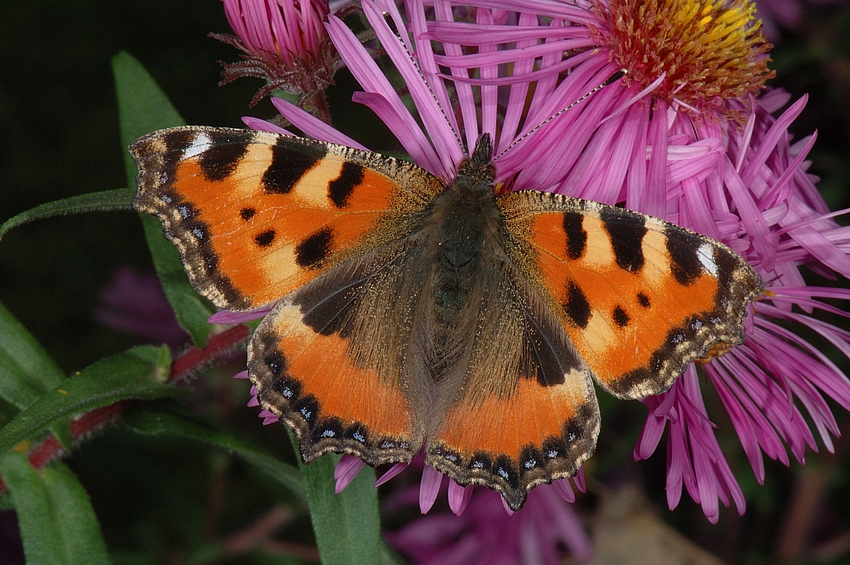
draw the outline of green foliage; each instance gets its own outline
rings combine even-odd
[[[108,564],[110,561],[98,522],[84,487],[67,467],[60,463],[53,463],[40,470],[34,470],[23,453],[9,452],[0,457],[0,472],[9,490],[19,521],[27,563],[53,565],[89,565]]]
[[[86,194],[43,204],[15,216],[0,225],[0,240],[10,230],[17,227],[37,220],[70,214],[78,214],[90,212],[100,212],[130,210],[134,191],[127,189],[117,189],[96,193]]]
[[[375,475],[371,468],[364,468],[347,488],[340,495],[334,492],[333,472],[340,456],[327,455],[310,465],[300,465],[305,481],[313,526],[324,565],[356,565],[364,563],[378,563],[380,559],[380,517],[378,511],[377,491],[374,487]]]

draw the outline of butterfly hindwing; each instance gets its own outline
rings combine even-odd
[[[416,259],[416,253],[403,253],[391,246],[337,266],[284,299],[262,322],[249,346],[249,374],[261,405],[276,414],[296,431],[304,461],[310,462],[327,452],[355,454],[371,465],[411,460],[422,444],[424,432],[422,394],[413,394],[413,387],[427,387],[426,376],[413,374],[410,369],[413,319],[409,314],[419,303],[421,283],[410,270]]]
[[[179,249],[188,274],[195,287],[218,306],[234,310],[252,309],[274,302],[340,262],[403,236],[416,216],[443,187],[439,180],[409,163],[342,146],[300,138],[248,130],[187,126],[158,131],[138,139],[130,148],[139,165],[139,192],[134,202],[135,209],[159,216],[169,237]]]
[[[482,484],[498,490],[511,508],[520,509],[533,486],[560,478],[571,477],[594,450],[600,422],[599,411],[590,372],[571,344],[557,316],[509,263],[496,242],[491,242],[493,254],[501,257],[486,267],[487,274],[479,282],[479,291],[470,297],[470,314],[474,320],[473,332],[468,333],[468,357],[457,364],[457,376],[449,373],[442,380],[455,385],[442,387],[436,404],[443,407],[429,435],[426,462],[449,475],[459,484]]]
[[[714,343],[739,344],[743,339],[743,322],[747,303],[763,291],[759,277],[745,261],[721,243],[650,216],[589,201],[541,192],[516,192],[497,199],[513,244],[512,256],[538,288],[545,288],[559,313],[569,338],[603,387],[619,397],[635,398],[656,394],[668,389],[690,361],[703,357]]]

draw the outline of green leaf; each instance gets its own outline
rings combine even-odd
[[[28,407],[46,392],[58,386],[67,379],[61,370],[48,355],[37,341],[0,302],[0,397],[20,409]]]
[[[0,225],[0,240],[11,229],[36,220],[70,214],[78,214],[97,211],[118,211],[131,210],[131,203],[135,192],[130,189],[117,189],[113,190],[81,195],[43,204],[15,216]]]
[[[302,499],[306,496],[303,480],[298,469],[281,461],[260,449],[232,436],[217,430],[177,403],[165,400],[157,403],[150,403],[130,407],[124,414],[123,423],[138,433],[149,434],[170,434],[198,441],[222,449],[235,455],[265,473]]]
[[[167,97],[137,59],[124,51],[112,58],[112,68],[115,78],[119,115],[121,143],[127,147],[137,138],[147,133],[164,128],[185,125],[184,121]],[[136,175],[136,166],[132,157],[128,152],[124,154],[128,181],[132,184]]]
[[[309,465],[298,462],[304,478],[312,523],[323,565],[356,565],[366,563],[381,563],[380,519],[374,469],[365,466],[353,481],[339,495],[334,492],[335,481],[333,475],[340,456],[326,455]]]
[[[13,419],[0,431],[0,453],[7,451],[19,443],[33,436],[58,419],[131,398],[158,398],[175,394],[183,389],[165,384],[170,360],[166,347],[142,346],[98,361],[42,396]]]
[[[140,136],[162,128],[184,125],[184,121],[153,79],[136,59],[126,53],[120,53],[113,58],[112,63],[116,86],[122,144],[126,146]],[[152,216],[142,216],[145,236],[152,255],[154,266],[161,281],[166,295],[180,324],[190,335],[198,347],[205,345],[212,328],[206,321],[214,311],[213,307],[193,289],[183,268],[177,249],[165,239],[160,222]],[[130,152],[124,152],[128,183],[135,185],[136,167]]]
[[[10,492],[12,504],[15,508],[28,564],[71,564],[91,565],[106,564],[110,562],[97,520],[85,490],[73,473],[62,463],[52,463],[40,472],[31,467],[24,453],[11,452],[0,457],[0,472]]]
[[[50,390],[59,386],[66,381],[66,377],[37,341],[1,303],[0,305],[0,398],[19,410],[29,407]],[[69,447],[72,435],[69,421],[55,421],[50,427],[53,434],[63,447]],[[3,419],[3,426],[12,420],[14,416]]]

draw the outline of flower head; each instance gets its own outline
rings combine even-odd
[[[591,24],[600,41],[609,51],[609,58],[628,71],[626,82],[633,80],[645,88],[661,76],[665,77],[653,91],[653,98],[665,100],[668,104],[677,103],[702,112],[713,111],[730,112],[724,101],[759,93],[764,84],[774,73],[767,68],[769,45],[760,32],[760,22],[754,18],[755,5],[747,2],[736,2],[680,0],[611,0],[605,5],[598,3],[595,10],[606,25],[598,28]]]
[[[241,77],[248,76],[264,79],[267,84],[257,92],[252,101],[252,106],[275,89],[303,96],[299,102],[302,106],[333,83],[336,60],[336,53],[325,32],[324,23],[329,13],[328,0],[223,0],[226,16],[231,27],[236,35],[216,34],[212,36],[243,51],[243,61],[236,63],[223,63],[224,67],[222,85]]]
[[[725,193],[725,201],[747,203],[731,215],[723,208],[711,210],[715,222],[741,221],[737,230],[723,229],[721,236],[748,259],[767,284],[767,293],[753,305],[745,342],[699,368],[726,409],[758,482],[763,482],[765,474],[763,454],[789,465],[788,449],[797,461],[803,463],[806,447],[818,451],[812,423],[825,447],[832,451],[832,437],[840,433],[827,401],[828,397],[845,409],[850,409],[850,384],[842,371],[813,344],[816,336],[850,357],[850,333],[821,319],[824,314],[846,319],[848,312],[823,300],[850,301],[850,289],[806,285],[803,270],[850,278],[850,231],[833,222],[823,201],[803,167],[803,159],[814,141],[812,137],[792,146],[786,127],[801,112],[805,99],[797,102],[777,119],[771,115],[788,97],[773,91],[751,109],[747,128],[725,130],[729,137],[720,172],[706,179],[708,184],[701,188],[704,198]],[[727,505],[734,501],[740,513],[745,507],[743,496],[715,437],[715,429],[705,407],[695,365],[666,394],[643,401],[651,409],[634,457],[646,458],[653,452],[665,427],[669,426],[667,495],[671,508],[677,505],[683,486],[713,522],[718,519],[718,500]],[[750,231],[741,228],[747,224],[762,228]]]

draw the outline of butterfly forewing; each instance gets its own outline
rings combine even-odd
[[[737,344],[743,340],[742,324],[747,303],[763,291],[760,279],[747,263],[723,244],[679,227],[645,215],[596,203],[542,192],[518,192],[497,199],[513,243],[511,255],[537,287],[547,290],[577,351],[606,389],[620,397],[637,398],[666,391],[691,360],[705,356],[710,346],[718,342]]]
[[[130,148],[139,165],[139,192],[133,204],[137,210],[158,215],[163,222],[166,234],[180,251],[192,283],[218,306],[235,310],[251,309],[272,303],[342,261],[403,236],[411,221],[443,187],[439,180],[411,164],[341,146],[294,137],[245,130],[189,126],[159,131],[138,139]]]

